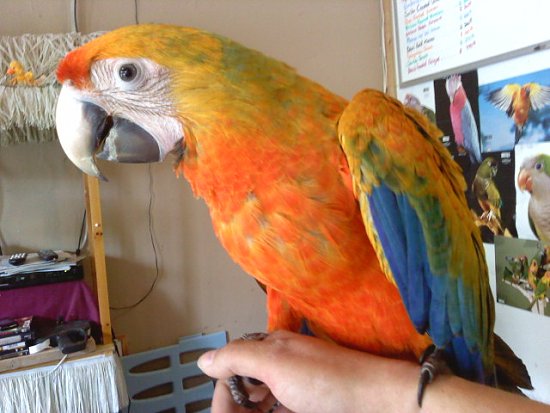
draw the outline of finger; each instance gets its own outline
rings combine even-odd
[[[264,365],[265,352],[261,351],[261,345],[264,343],[260,341],[234,341],[222,348],[204,353],[198,360],[198,366],[207,375],[220,379],[224,379],[236,375],[258,379],[262,381],[262,369],[258,367]]]

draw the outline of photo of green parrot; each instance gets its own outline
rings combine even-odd
[[[465,198],[466,185],[460,169],[440,141],[441,132],[422,115],[381,92],[368,89],[360,92],[349,102],[299,74],[288,65],[217,34],[184,27],[145,24],[116,29],[69,53],[59,64],[57,77],[62,86],[57,106],[56,121],[59,140],[69,159],[85,173],[104,179],[95,158],[117,162],[162,162],[170,153],[175,158],[174,173],[185,176],[196,196],[207,204],[216,235],[233,260],[267,289],[268,332],[280,329],[299,331],[305,326],[313,334],[344,346],[384,356],[418,361],[425,354],[417,400],[421,402],[423,389],[437,372],[437,360],[444,359],[454,373],[464,378],[514,391],[532,388],[526,367],[494,332],[494,308],[483,244]]]
[[[528,192],[530,196],[528,206],[528,216],[531,229],[538,239],[550,245],[550,156],[545,154],[538,154],[524,160],[520,168],[517,179],[517,183],[520,190]]]
[[[483,160],[476,172],[472,185],[472,191],[476,198],[482,211],[480,217],[474,212],[475,218],[477,224],[486,226],[496,235],[501,235],[506,234],[502,224],[501,215],[502,199],[498,188],[494,180],[498,172],[498,163],[493,157],[489,156]]]

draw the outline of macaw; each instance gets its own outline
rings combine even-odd
[[[450,105],[449,109],[454,137],[459,152],[467,153],[472,164],[477,165],[482,162],[481,152],[478,131],[474,115],[469,101],[462,83],[461,75],[451,75],[446,80],[445,86],[450,101]]]
[[[486,157],[478,168],[472,184],[472,190],[483,212],[479,219],[483,222],[497,235],[504,233],[501,220],[501,214],[502,200],[494,179],[498,171],[498,162],[492,157]]]
[[[526,388],[531,386],[525,366],[493,332],[494,312],[481,236],[470,218],[464,195],[465,185],[459,169],[438,139],[442,133],[421,115],[380,92],[367,89],[349,102],[299,74],[287,65],[221,36],[194,29],[164,25],[137,25],[114,30],[69,53],[58,65],[57,77],[62,86],[55,114],[59,140],[68,157],[84,172],[102,178],[95,157],[121,162],[154,162],[174,153],[176,174],[184,174],[196,195],[207,202],[215,233],[232,258],[267,288],[268,331],[279,329],[300,330],[305,324],[312,333],[345,346],[389,357],[417,360],[434,344],[439,355],[445,353],[456,374],[485,383],[494,383],[495,371],[512,377],[499,381]]]
[[[530,227],[537,238],[545,243],[550,243],[550,156],[545,154],[538,154],[527,159],[522,163],[517,179],[517,183],[520,190],[529,192],[530,196],[528,207],[528,215]]]
[[[515,141],[516,145],[522,136],[531,110],[539,110],[550,103],[550,87],[533,82],[522,85],[518,84],[508,84],[501,88],[490,92],[488,96],[488,100],[499,109],[505,111],[508,117],[513,119],[515,126]]]

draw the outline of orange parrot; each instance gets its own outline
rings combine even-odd
[[[438,139],[442,133],[422,115],[380,92],[366,89],[349,102],[301,75],[287,65],[220,36],[195,29],[163,25],[137,25],[112,31],[69,53],[59,64],[57,75],[62,86],[57,107],[56,123],[60,142],[68,157],[84,172],[102,178],[95,157],[120,162],[159,162],[171,153],[176,157],[175,172],[186,176],[195,194],[207,203],[216,235],[232,258],[267,289],[268,331],[279,329],[298,331],[305,325],[317,335],[345,346],[394,358],[416,360],[428,350],[421,374],[419,402],[426,383],[437,373],[440,359],[445,357],[457,375],[494,386],[498,374],[509,389],[531,386],[525,366],[493,332],[494,311],[482,241],[471,218],[464,194],[465,184],[460,169]],[[246,395],[235,398],[247,405]]]
[[[512,118],[515,124],[515,143],[517,144],[522,135],[531,110],[538,110],[550,103],[550,87],[541,85],[537,83],[531,82],[523,85],[517,84],[506,84],[503,88],[489,92],[488,100],[492,103],[499,109],[505,111],[508,117]]]

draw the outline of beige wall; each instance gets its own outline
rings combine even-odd
[[[175,178],[169,161],[151,166],[101,164],[110,181],[101,185],[105,238],[111,305],[122,306],[133,303],[147,291],[154,277],[155,265],[149,236],[148,205],[151,195],[153,231],[158,253],[160,277],[150,297],[135,309],[111,311],[115,333],[127,335],[131,352],[172,344],[182,335],[226,329],[233,338],[246,331],[263,330],[265,322],[264,296],[251,278],[246,276],[228,257],[213,234],[207,211],[202,201],[194,199],[186,182]],[[382,88],[381,28],[379,0],[138,0],[139,22],[160,22],[194,26],[221,33],[287,62],[334,91],[349,98],[362,87]],[[57,143],[19,145],[0,149],[0,237],[6,252],[50,247],[75,250],[83,205],[81,176],[65,157]],[[71,0],[0,0],[0,35],[70,31],[72,27]],[[134,22],[134,0],[78,0],[79,31],[86,32],[111,29]]]

